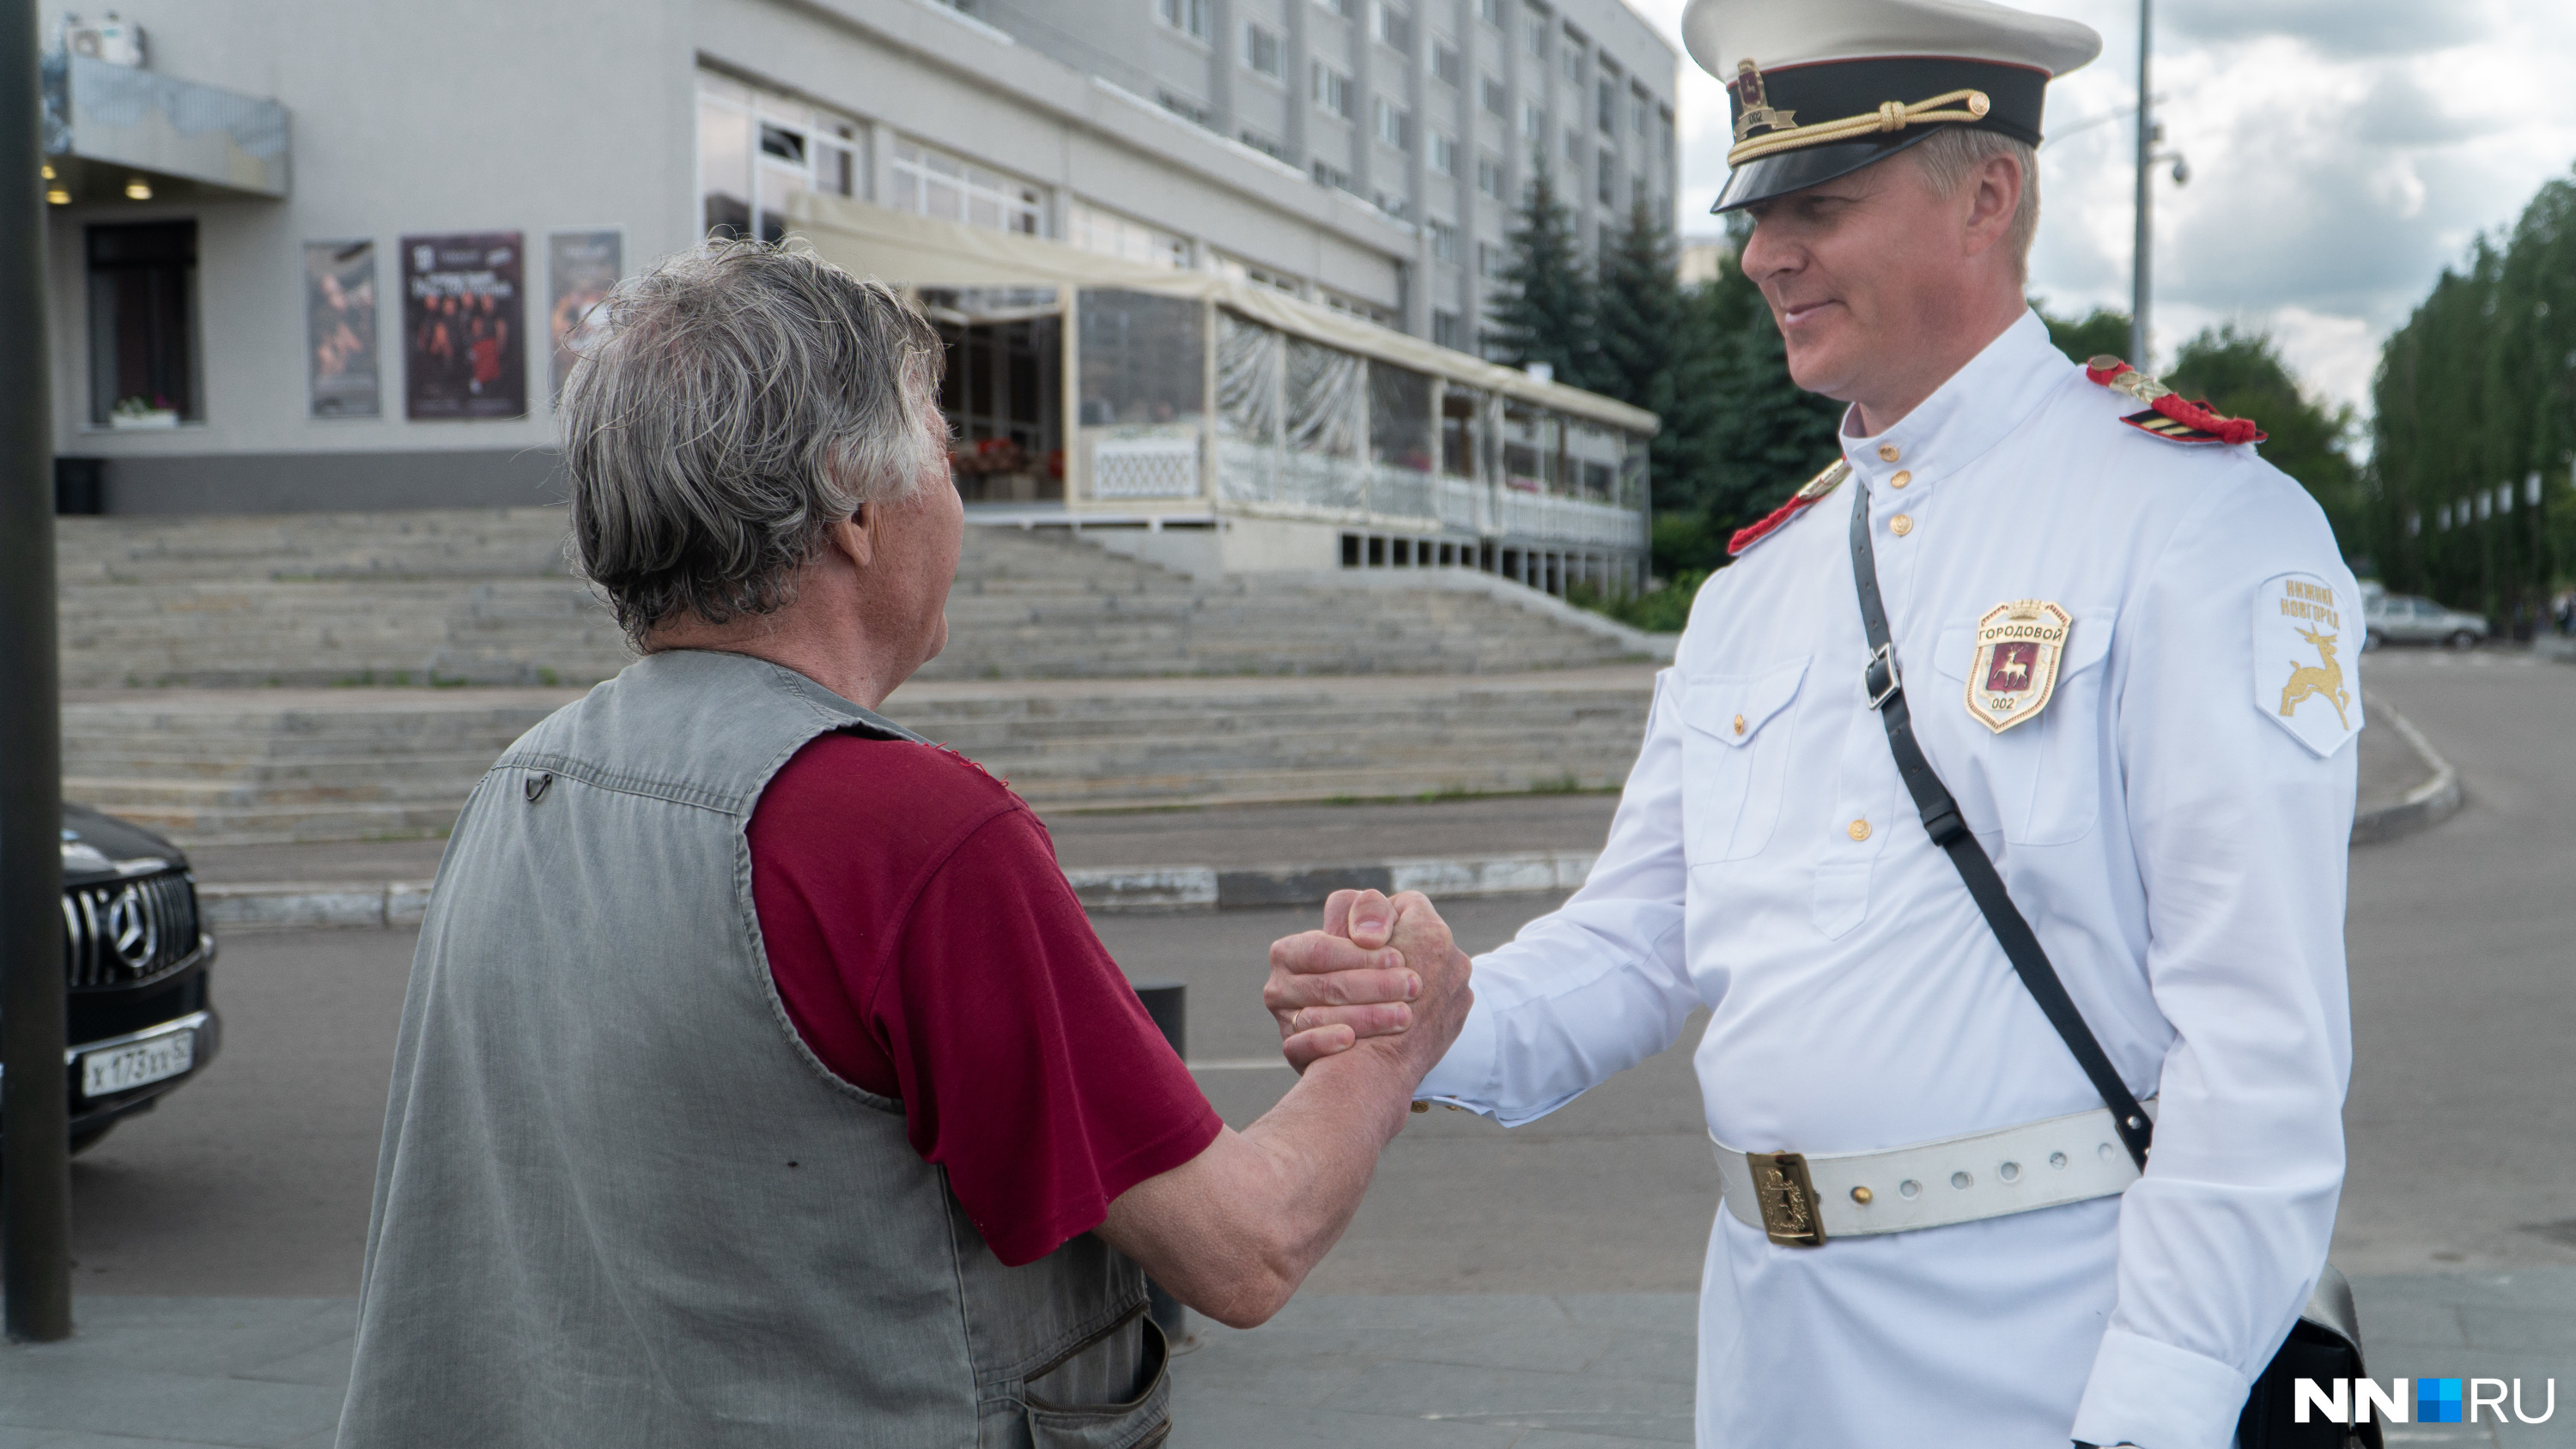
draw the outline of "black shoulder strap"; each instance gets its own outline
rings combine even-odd
[[[1864,675],[1870,706],[1879,713],[1902,779],[1934,843],[1948,854],[2019,977],[2112,1112],[2123,1143],[2143,1171],[2153,1126],[2136,1097],[2128,1090],[2071,998],[1990,860],[1964,822],[1954,798],[1937,775],[1915,738],[1876,575],[1867,488],[1855,485],[1850,534],[1854,574],[1867,640],[1872,650]]]

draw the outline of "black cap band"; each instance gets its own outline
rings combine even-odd
[[[2039,144],[2047,71],[2034,67],[1962,58],[1915,56],[1822,62],[1740,74],[1728,87],[1737,148],[1760,150],[1736,165],[1712,212],[1729,211],[1848,174],[1918,143],[1948,124],[1994,131],[2031,145]],[[1802,133],[1814,133],[1814,142],[1801,143]],[[1906,117],[1908,107],[1925,119]]]

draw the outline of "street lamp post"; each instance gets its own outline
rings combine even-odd
[[[2149,369],[2148,347],[2151,280],[2151,171],[2156,133],[2150,77],[2152,0],[2139,0],[2139,38],[2134,215],[2133,303],[2129,363],[2143,372]]]
[[[69,1210],[65,988],[61,907],[59,702],[55,623],[52,459],[44,272],[44,214],[38,6],[30,0],[0,0],[0,340],[0,536],[0,1147],[0,1277],[5,1277],[5,1329],[13,1341],[58,1341],[72,1332],[68,1244]]]

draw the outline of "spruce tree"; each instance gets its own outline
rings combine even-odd
[[[1593,286],[1580,257],[1571,210],[1558,195],[1543,153],[1534,156],[1532,179],[1508,240],[1510,258],[1498,278],[1502,284],[1489,311],[1491,344],[1503,362],[1516,367],[1539,361],[1552,367],[1557,381],[1580,387],[1594,387],[1599,366]]]
[[[1682,304],[1676,249],[1670,230],[1642,197],[1631,208],[1622,228],[1602,246],[1595,309],[1599,365],[1596,383],[1608,396],[1661,413],[1669,392]]]

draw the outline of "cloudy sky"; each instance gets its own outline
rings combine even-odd
[[[2576,4],[2566,0],[2157,0],[2152,76],[2167,145],[2189,159],[2189,184],[2156,181],[2154,343],[2158,362],[2201,327],[2231,319],[2270,330],[2311,391],[2363,406],[2380,345],[2480,231],[2510,224],[2543,181],[2568,173],[2576,142]],[[2045,217],[2033,260],[2033,289],[2061,313],[2129,302],[2134,132],[2123,112],[2136,100],[2138,0],[2019,0],[2023,7],[2086,21],[2105,37],[2101,58],[2051,87],[2043,165]],[[1728,113],[1722,89],[1683,59],[1683,232],[1714,231],[1706,210],[1724,176]],[[1682,0],[1630,0],[1678,44]]]

